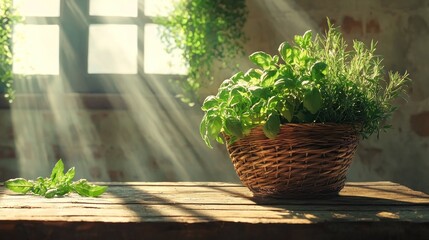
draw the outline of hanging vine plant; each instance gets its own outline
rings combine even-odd
[[[181,49],[183,53],[183,59],[186,61],[188,72],[186,79],[177,79],[172,81],[178,86],[181,91],[180,97],[182,101],[192,105],[200,100],[198,92],[201,88],[206,87],[213,83],[213,78],[212,73],[213,63],[217,60],[221,62],[223,67],[230,67],[228,60],[232,59],[240,54],[244,54],[243,45],[246,39],[243,28],[246,21],[248,11],[246,7],[245,0],[179,0],[174,7],[174,10],[166,17],[157,17],[154,22],[164,26],[161,33],[162,41],[166,43],[169,52],[177,48]]]
[[[1,24],[0,29],[0,87],[4,93],[4,97],[11,103],[14,97],[13,80],[13,70],[12,40],[13,28],[14,24],[22,21],[22,19],[15,9],[13,5],[13,0],[0,0],[0,20]]]

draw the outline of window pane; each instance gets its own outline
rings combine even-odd
[[[55,17],[60,15],[60,0],[14,0],[14,5],[18,10],[21,15],[26,16],[38,16]]]
[[[13,72],[20,74],[40,74],[59,75],[59,29],[58,25],[24,25],[20,24],[15,26],[13,39],[14,39],[14,55]]]
[[[133,25],[97,24],[99,25],[90,25],[89,32],[88,73],[106,73],[129,74],[137,74],[137,61],[138,47],[137,26]]]
[[[116,16],[133,17],[137,17],[138,13],[138,0],[90,0],[90,15],[101,16]]]
[[[145,0],[144,3],[144,14],[147,16],[166,16],[173,10],[174,4],[179,0]]]
[[[184,75],[187,73],[187,69],[185,65],[185,62],[182,57],[182,51],[176,50],[171,53],[167,53],[164,45],[159,35],[159,25],[153,24],[146,24],[144,29],[145,33],[144,40],[144,68],[146,73],[165,74],[177,74]]]

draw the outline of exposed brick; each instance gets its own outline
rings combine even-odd
[[[98,167],[91,167],[90,169],[90,173],[91,177],[97,180],[101,179],[101,169]]]
[[[101,159],[105,156],[105,152],[103,146],[99,145],[94,145],[90,146],[92,150],[93,156],[96,159]]]
[[[16,155],[15,148],[10,146],[0,146],[0,160],[3,159],[7,159],[16,158]]]
[[[361,147],[358,152],[358,154],[363,165],[371,165],[372,162],[378,158],[383,151],[383,149],[374,147]]]
[[[422,137],[429,137],[429,111],[426,111],[421,113],[413,115],[410,118],[410,125],[412,130],[418,135]]]
[[[380,25],[378,21],[374,19],[369,20],[366,24],[366,33],[375,34],[381,33],[380,32],[381,30]]]
[[[362,21],[356,20],[353,18],[349,16],[345,16],[342,21],[342,22],[341,26],[344,33],[349,34],[356,34],[363,35],[363,26]]]
[[[111,181],[122,181],[124,178],[124,172],[121,170],[109,170],[108,173],[109,177]]]

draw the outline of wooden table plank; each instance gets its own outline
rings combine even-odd
[[[161,239],[181,238],[204,239],[230,238],[241,239],[272,236],[279,237],[287,235],[289,239],[323,239],[336,239],[332,236],[344,236],[343,227],[358,233],[360,238],[364,233],[369,237],[386,236],[394,232],[397,240],[406,236],[415,239],[429,239],[429,196],[425,194],[394,183],[386,182],[348,183],[339,196],[327,199],[286,200],[254,198],[251,192],[240,184],[224,183],[191,183],[187,182],[169,183],[114,183],[100,183],[109,185],[108,191],[99,198],[85,198],[74,194],[61,198],[48,199],[37,196],[14,194],[0,185],[0,239],[18,239],[25,238],[32,239],[30,233],[36,231],[37,239],[132,239],[138,234]],[[118,232],[108,234],[113,229]],[[389,232],[383,234],[383,229]],[[355,238],[348,236],[349,240]]]

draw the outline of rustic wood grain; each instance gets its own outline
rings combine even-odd
[[[425,194],[391,182],[348,183],[339,196],[326,199],[283,200],[254,198],[251,192],[240,184],[224,183],[192,183],[188,182],[168,183],[142,183],[138,182],[126,183],[111,182],[113,183],[101,183],[109,186],[108,192],[98,198],[85,198],[74,194],[61,198],[47,199],[37,196],[16,194],[0,186],[0,239],[145,239],[230,239],[268,239],[272,237],[294,239],[343,239],[346,235],[348,239],[429,239],[429,196]]]

